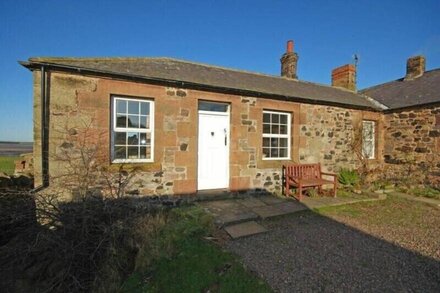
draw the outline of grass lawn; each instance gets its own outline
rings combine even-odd
[[[407,200],[394,196],[389,196],[386,200],[380,201],[347,205],[343,206],[322,208],[317,210],[317,212],[372,235],[397,244],[403,247],[431,257],[440,260],[440,251],[439,247],[440,231],[440,209],[423,203]]]
[[[7,174],[13,174],[15,169],[15,166],[14,161],[19,159],[19,157],[15,156],[0,156],[0,172],[3,172]]]
[[[206,224],[201,223],[203,220],[199,210],[193,208],[188,210],[184,208],[183,212],[177,211],[180,215],[178,222],[171,222],[163,229],[157,241],[166,247],[173,246],[172,253],[158,257],[147,269],[138,270],[128,277],[122,288],[122,292],[272,292],[269,286],[264,282],[245,269],[235,256],[223,250],[219,245],[212,243],[205,239],[209,232]]]

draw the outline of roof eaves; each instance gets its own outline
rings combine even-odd
[[[39,66],[50,66],[54,68],[62,69],[85,73],[96,73],[108,76],[118,77],[124,79],[128,78],[159,83],[168,83],[184,87],[184,86],[189,87],[194,86],[200,89],[214,89],[222,91],[220,92],[229,91],[233,91],[250,96],[269,97],[275,98],[278,100],[289,100],[295,102],[299,102],[313,104],[319,104],[337,106],[347,108],[377,111],[382,111],[383,109],[378,102],[364,95],[358,94],[359,96],[363,97],[373,103],[377,108],[366,106],[333,102],[331,101],[325,101],[313,99],[309,99],[293,96],[286,96],[265,92],[259,92],[246,89],[228,88],[219,86],[202,84],[191,82],[158,78],[125,73],[116,73],[111,71],[95,69],[49,62],[41,60],[41,59],[37,61],[38,58],[30,58],[29,61],[19,61],[19,64],[31,70],[36,68]],[[308,83],[320,86],[326,86],[309,82]],[[276,76],[269,76],[274,78]]]

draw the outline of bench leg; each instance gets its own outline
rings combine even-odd
[[[302,186],[303,185],[299,184],[298,189],[298,200],[301,201],[302,199],[302,190],[303,192]]]

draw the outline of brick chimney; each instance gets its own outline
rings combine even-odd
[[[346,65],[341,66],[332,70],[332,86],[336,87],[340,87],[348,89],[352,91],[356,91],[356,68],[354,65],[350,64],[346,64]]]
[[[293,50],[294,44],[292,40],[287,41],[287,48],[286,53],[284,53],[280,60],[281,62],[281,76],[291,79],[297,79],[297,65],[298,57],[297,53],[294,53]]]
[[[411,80],[416,78],[422,76],[425,71],[425,57],[420,55],[418,56],[410,57],[407,61],[407,66],[406,75],[404,79],[405,80]]]

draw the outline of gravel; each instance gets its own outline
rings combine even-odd
[[[271,230],[270,232],[236,240],[226,243],[227,248],[241,257],[245,266],[267,281],[275,291],[284,292],[385,292],[440,292],[440,262],[435,259],[398,246],[388,241],[370,235],[326,217],[308,211],[274,220],[262,223]]]

